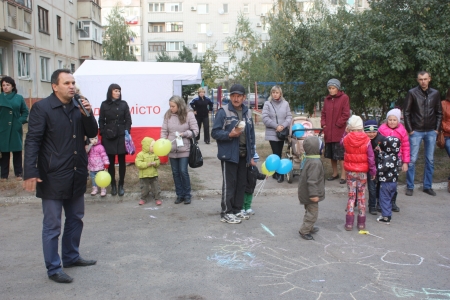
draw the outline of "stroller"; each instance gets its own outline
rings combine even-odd
[[[303,142],[306,137],[316,135],[320,137],[322,130],[321,128],[314,128],[310,119],[306,117],[301,116],[292,118],[287,141],[288,144],[286,153],[286,157],[292,161],[293,168],[290,172],[286,174],[286,178],[288,183],[292,183],[295,175],[296,176],[300,175],[300,167],[303,157],[304,151],[303,146]],[[295,124],[299,124],[303,125],[304,129],[292,131]],[[304,133],[300,138],[295,136],[296,131],[304,131]]]

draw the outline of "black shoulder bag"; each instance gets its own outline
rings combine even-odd
[[[284,127],[282,131],[276,131],[277,138],[281,141],[285,141],[287,138],[289,134],[289,127]],[[271,104],[273,108],[275,113],[277,125],[278,123],[279,125],[277,115],[275,107],[274,107],[272,102],[270,100],[270,104]]]
[[[189,152],[189,159],[188,163],[191,168],[197,168],[202,166],[203,164],[203,159],[202,154],[198,145],[197,140],[196,142],[194,131],[190,130],[192,132],[191,145]]]

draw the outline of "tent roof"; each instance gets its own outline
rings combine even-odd
[[[85,60],[81,66],[76,71],[74,75],[77,76],[96,76],[107,75],[112,76],[116,75],[120,76],[135,75],[153,75],[157,76],[166,75],[171,76],[174,80],[191,81],[195,81],[195,83],[201,83],[202,78],[201,73],[201,68],[199,63],[158,62],[140,62],[120,61],[98,60]]]

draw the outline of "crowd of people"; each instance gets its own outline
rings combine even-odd
[[[88,173],[92,181],[92,195],[106,196],[106,188],[97,188],[94,178],[99,171],[107,170],[111,177],[111,195],[123,196],[125,192],[126,157],[125,138],[126,131],[131,132],[132,120],[127,102],[122,99],[121,87],[117,84],[111,84],[101,105],[98,122],[94,117],[88,100],[82,96],[80,101],[75,101],[75,80],[69,69],[58,69],[51,75],[52,95],[34,104],[29,113],[22,96],[18,94],[14,80],[10,77],[2,77],[0,98],[1,160],[1,180],[7,180],[9,173],[10,152],[13,153],[14,173],[27,191],[36,191],[36,196],[41,198],[44,215],[42,237],[44,256],[48,277],[56,282],[68,283],[73,280],[62,268],[95,265],[96,261],[82,258],[78,252],[83,225],[84,203]],[[420,143],[424,141],[425,166],[423,192],[435,197],[432,185],[434,166],[433,159],[437,133],[442,129],[445,137],[445,148],[450,155],[450,88],[444,101],[440,101],[439,92],[429,87],[431,74],[422,70],[417,76],[418,86],[408,91],[403,112],[404,126],[401,122],[402,111],[395,108],[387,113],[385,122],[380,126],[376,120],[363,120],[357,115],[350,116],[350,99],[342,90],[338,79],[330,79],[327,84],[328,94],[325,98],[321,119],[321,126],[324,132],[325,148],[322,154],[322,143],[318,136],[308,136],[303,141],[303,154],[298,189],[298,199],[305,208],[305,215],[299,232],[302,239],[311,240],[319,228],[315,226],[318,216],[318,203],[325,198],[325,174],[320,155],[331,160],[332,172],[327,181],[338,180],[349,188],[344,229],[352,231],[357,208],[357,229],[366,229],[366,212],[365,187],[369,190],[369,213],[375,215],[381,211],[377,221],[386,225],[392,221],[392,213],[400,210],[397,204],[397,180],[400,171],[407,172],[406,196],[413,196],[415,168]],[[230,89],[230,103],[217,110],[210,136],[217,142],[217,158],[221,161],[222,187],[220,222],[236,224],[249,219],[254,212],[251,207],[256,181],[267,179],[256,167],[259,157],[256,151],[255,127],[250,109],[245,105],[246,91],[242,85],[234,84]],[[212,103],[202,88],[198,90],[199,96],[190,102],[191,109],[180,96],[173,96],[168,100],[169,108],[164,116],[160,137],[173,141],[169,156],[176,194],[175,204],[190,204],[192,197],[190,178],[188,170],[189,154],[193,139],[199,139],[202,125],[204,129],[204,142],[210,144],[209,117]],[[289,104],[284,98],[281,87],[274,86],[262,112],[262,119],[266,128],[264,140],[269,141],[273,153],[281,158],[285,142],[283,138],[292,121],[292,115]],[[162,204],[158,175],[160,160],[153,150],[155,139],[146,136],[141,142],[142,150],[136,155],[135,164],[138,170],[141,190],[139,205],[145,205],[148,193],[152,192],[156,205]],[[22,171],[22,124],[29,122]],[[65,218],[61,256],[58,252],[58,242],[61,231],[61,213],[64,208]],[[272,177],[281,183],[284,179],[284,175],[275,173]],[[116,183],[116,161],[118,166],[119,179]],[[450,193],[450,175],[448,179]]]

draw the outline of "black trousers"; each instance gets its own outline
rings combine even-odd
[[[196,119],[198,124],[199,129],[199,133],[197,137],[196,138],[197,142],[200,138],[201,132],[202,123],[204,127],[204,141],[206,142],[210,142],[209,122],[209,118],[208,116],[204,117],[197,117],[196,115]]]
[[[127,154],[118,154],[119,172],[119,181],[118,185],[123,187],[124,183],[124,180],[126,171],[125,156]],[[113,154],[108,154],[108,158],[110,162],[110,163],[108,170],[109,175],[110,173],[111,179],[111,184],[115,184],[115,155]]]
[[[8,178],[9,174],[10,164],[10,152],[2,152],[2,158],[0,159],[1,177],[2,178]],[[15,176],[22,176],[23,171],[22,162],[22,151],[15,151],[17,152],[12,152],[13,154],[13,163]]]
[[[273,154],[275,154],[282,158],[282,153],[284,146],[285,141],[269,141]],[[274,173],[277,174],[278,176],[278,173]]]
[[[223,180],[222,192],[221,209],[221,216],[224,216],[226,214],[235,214],[241,211],[243,206],[244,201],[245,189],[247,182],[247,174],[246,157],[241,157],[238,164],[230,162],[221,161]]]

